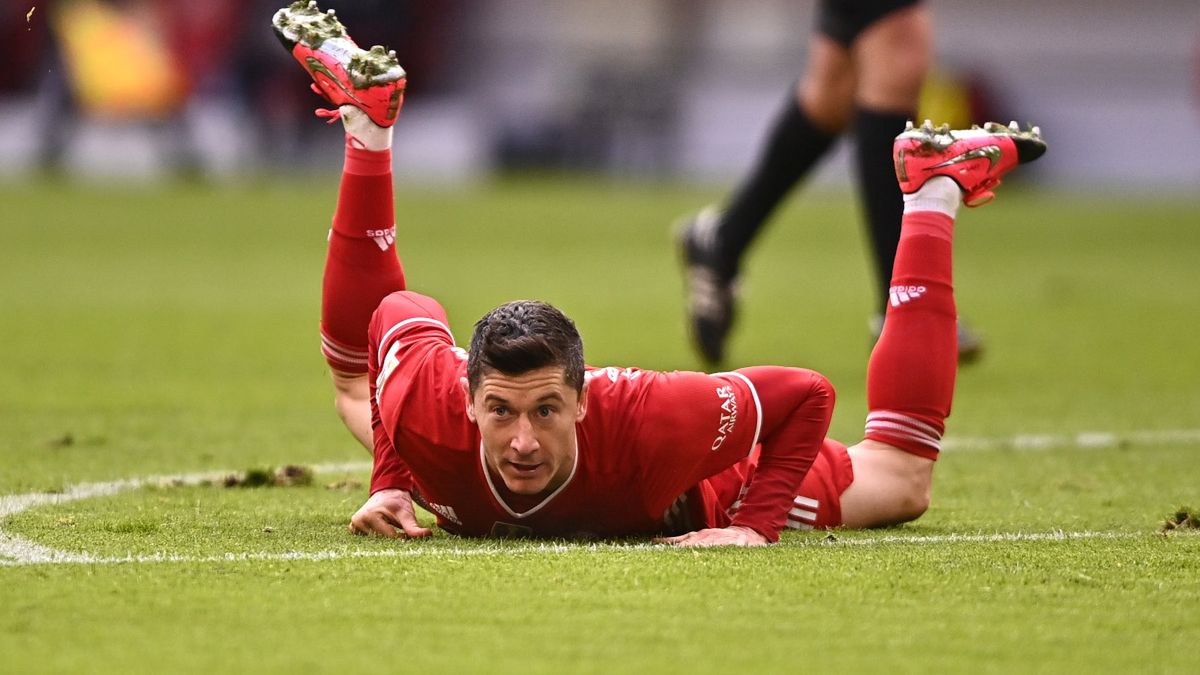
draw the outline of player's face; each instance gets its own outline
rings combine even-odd
[[[586,415],[586,384],[581,394],[566,383],[562,367],[551,366],[512,376],[492,371],[484,374],[473,396],[467,391],[467,416],[478,425],[490,471],[502,479],[510,491],[523,495],[534,495],[556,489],[569,477],[576,461],[576,423]]]

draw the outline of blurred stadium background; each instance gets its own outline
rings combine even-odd
[[[794,0],[446,0],[328,0],[321,5],[337,9],[360,43],[393,45],[410,74],[410,95],[398,133],[397,171],[402,178],[442,182],[471,181],[510,168],[583,169],[624,176],[722,182],[734,180],[750,161],[784,91],[803,66],[815,3]],[[225,182],[250,173],[336,171],[328,153],[341,141],[310,119],[318,99],[306,91],[304,75],[270,36],[269,18],[282,0],[4,0],[0,28],[8,59],[0,74],[0,182],[22,181],[49,172],[82,179],[145,181],[179,173]],[[925,114],[958,122],[1016,118],[1042,124],[1054,149],[1032,174],[1049,185],[1098,190],[1196,190],[1200,174],[1200,7],[1194,0],[1038,2],[934,1],[937,64],[926,95]],[[842,153],[825,165],[818,181],[837,184],[848,181]]]
[[[1198,535],[1157,535],[1164,516],[1200,505],[1195,457],[1200,449],[1200,276],[1200,1],[928,0],[936,23],[936,71],[926,95],[927,115],[961,124],[989,117],[1041,123],[1052,148],[960,231],[955,286],[965,315],[988,339],[987,357],[959,374],[952,426],[930,513],[909,527],[867,533],[788,533],[786,545],[763,551],[670,552],[655,548],[542,550],[437,537],[423,545],[351,537],[345,522],[364,497],[367,457],[336,420],[316,331],[325,233],[336,195],[343,134],[311,116],[320,101],[268,25],[281,0],[0,0],[0,416],[0,673],[368,672],[390,659],[405,672],[795,672],[1080,672],[1195,673]],[[726,192],[750,163],[783,95],[803,67],[816,3],[808,0],[326,0],[362,44],[389,43],[410,73],[409,96],[396,131],[397,202],[408,281],[443,301],[461,340],[480,314],[509,297],[543,297],[578,321],[592,364],[691,369],[668,223]],[[851,441],[861,432],[872,298],[844,148],[840,148],[757,248],[731,364],[778,363],[818,368],[839,387],[832,436]],[[305,488],[246,490],[174,484],[58,503],[58,496],[99,481],[333,462],[356,463]],[[384,649],[363,648],[373,635],[387,635]]]

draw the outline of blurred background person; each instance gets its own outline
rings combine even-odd
[[[828,152],[843,132],[855,138],[855,171],[875,265],[878,311],[871,324],[875,337],[880,333],[900,228],[902,200],[891,174],[890,157],[893,139],[916,117],[922,89],[932,58],[932,27],[928,10],[920,0],[823,0],[817,4],[816,32],[810,44],[806,71],[787,99],[768,133],[757,163],[722,209],[707,208],[691,219],[680,234],[687,270],[688,321],[695,346],[704,360],[715,365],[723,360],[729,332],[736,317],[736,283],[743,256],[779,204]],[[959,323],[959,361],[972,362],[982,351],[982,341]]]
[[[0,18],[0,34],[12,49],[16,66],[0,74],[0,100],[20,101],[28,111],[32,165],[52,173],[145,179],[164,174],[203,177],[244,172],[248,166],[275,169],[304,166],[313,103],[297,87],[289,61],[281,57],[269,31],[270,16],[281,6],[280,0],[209,0],[200,3],[181,0],[56,0],[26,5],[10,0]],[[454,2],[437,4],[376,0],[334,0],[327,4],[366,27],[362,39],[399,45],[402,58],[422,72],[414,84],[423,92],[437,91],[442,32],[432,25],[454,17]]]

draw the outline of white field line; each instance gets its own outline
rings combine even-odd
[[[524,547],[446,549],[415,546],[400,549],[272,553],[234,553],[211,556],[182,556],[164,553],[136,556],[100,557],[85,553],[59,551],[9,533],[0,528],[0,566],[57,563],[103,564],[169,562],[227,562],[247,560],[324,560],[353,558],[438,556],[445,557],[488,555],[504,555],[519,551],[562,552],[586,549],[605,550],[670,549],[651,545],[563,545],[541,544]],[[1006,449],[1039,450],[1061,447],[1094,448],[1200,442],[1200,429],[1119,432],[1082,432],[1074,434],[1019,435],[1008,437],[945,438],[942,449],[957,451]],[[227,471],[158,476],[74,485],[60,493],[36,493],[0,496],[0,524],[8,517],[35,507],[108,496],[149,485],[171,484],[192,485],[223,478],[231,473]],[[1143,535],[1132,533],[1086,532],[1008,533],[914,537],[890,536],[863,538],[841,538],[835,543],[856,546],[890,544],[929,544],[968,542],[1059,541],[1076,539],[1129,538]],[[372,467],[368,461],[317,465],[311,468],[317,473],[367,471]]]
[[[34,507],[58,504],[85,499],[104,497],[149,485],[195,485],[208,481],[219,480],[233,472],[226,471],[182,474],[125,479],[106,482],[80,484],[71,487],[60,493],[35,493],[0,496],[0,524],[8,517]],[[117,559],[103,559],[84,553],[73,553],[52,549],[7,532],[0,528],[0,566],[19,564],[117,562]],[[352,462],[319,465],[312,467],[316,473],[347,472],[370,470],[370,462]]]
[[[1054,448],[1108,448],[1128,446],[1146,446],[1181,443],[1200,443],[1200,429],[1175,429],[1120,432],[1109,432],[1093,431],[1068,434],[1020,434],[1008,437],[956,437],[952,435],[942,439],[942,449],[955,451],[1010,449],[1021,450],[1044,450]]]
[[[506,556],[523,553],[552,554],[640,551],[667,552],[678,550],[666,545],[646,543],[628,544],[563,544],[535,543],[521,545],[456,548],[431,547],[421,543],[398,543],[399,548],[379,550],[355,550],[295,551],[276,553],[231,553],[203,556],[193,556],[163,553],[119,556],[96,556],[86,553],[68,553],[37,546],[24,551],[28,558],[0,559],[0,567],[42,564],[79,564],[102,565],[162,563],[228,563],[258,561],[322,561],[379,558],[428,558],[439,559]],[[1095,539],[1132,539],[1149,537],[1149,533],[1083,531],[1079,532],[1056,531],[1028,533],[957,534],[908,537],[894,535],[864,538],[812,539],[781,545],[787,547],[854,547],[915,544],[919,545],[969,543],[1056,542]]]

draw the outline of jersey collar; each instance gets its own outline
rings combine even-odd
[[[479,445],[479,457],[481,468],[488,486],[496,502],[513,518],[522,519],[533,515],[538,512],[566,488],[572,481],[579,467],[579,460],[578,437],[576,437],[574,445],[574,453],[572,469],[567,479],[557,488],[540,502],[528,510],[521,512],[514,511],[503,499],[495,484],[491,473],[488,467],[482,438]]]

